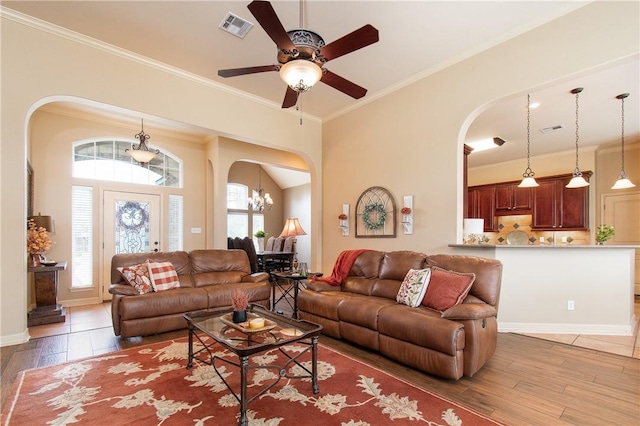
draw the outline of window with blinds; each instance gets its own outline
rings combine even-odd
[[[72,186],[72,258],[71,262],[72,280],[72,288],[92,287],[94,282],[93,265],[93,188],[85,186]]]
[[[169,234],[169,251],[176,251],[183,250],[183,196],[177,195],[169,195],[169,219],[168,228]]]

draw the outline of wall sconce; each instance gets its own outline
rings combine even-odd
[[[473,219],[467,218],[463,220],[463,244],[482,244],[484,236],[484,219]]]
[[[413,198],[412,194],[407,196],[404,196],[403,201],[403,206],[400,211],[402,215],[402,220],[401,222],[403,226],[403,231],[405,235],[409,235],[413,234]]]
[[[349,236],[349,219],[348,221],[349,209],[350,205],[348,204],[343,204],[342,207],[342,213],[338,216],[339,220],[339,227],[342,231],[342,236]]]

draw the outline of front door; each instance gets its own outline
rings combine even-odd
[[[102,290],[104,300],[110,300],[111,296],[108,291],[111,280],[111,260],[114,254],[127,253],[157,252],[161,250],[160,243],[160,196],[156,195],[136,193],[109,191],[104,191],[103,204],[103,241],[104,245],[103,256]]]

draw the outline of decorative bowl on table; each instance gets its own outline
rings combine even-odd
[[[54,260],[42,260],[40,263],[41,265],[46,266],[55,266],[58,262]]]
[[[277,326],[276,322],[260,317],[253,313],[247,312],[247,321],[239,323],[234,323],[232,318],[233,314],[231,313],[225,315],[220,318],[223,323],[243,333],[248,334],[264,332],[271,330]],[[261,321],[255,321],[260,319],[264,320],[263,327],[256,327],[256,323]],[[254,321],[254,327],[251,327],[251,322]]]

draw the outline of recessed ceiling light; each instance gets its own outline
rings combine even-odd
[[[472,153],[474,153],[486,150],[497,148],[503,145],[505,142],[504,140],[498,137],[493,137],[495,138],[490,138],[476,141],[465,144],[469,146],[473,149]]]

